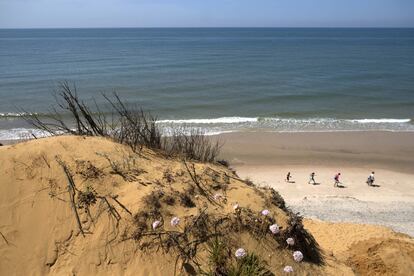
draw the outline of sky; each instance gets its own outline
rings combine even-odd
[[[414,27],[414,0],[0,0],[0,28],[75,28],[98,27]]]

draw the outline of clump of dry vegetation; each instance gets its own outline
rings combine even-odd
[[[221,182],[224,174],[206,168],[201,176],[196,170],[194,164],[183,163],[191,180],[187,183],[190,187],[181,192],[177,192],[182,208],[197,208],[197,214],[180,217],[178,226],[169,227],[168,217],[174,216],[168,212],[168,206],[174,205],[175,199],[168,193],[158,189],[153,191],[142,199],[145,207],[134,215],[134,229],[125,239],[133,239],[141,250],[153,250],[168,253],[174,252],[177,256],[176,265],[181,262],[181,269],[195,271],[199,274],[206,275],[273,275],[264,260],[253,252],[249,252],[243,259],[234,258],[234,252],[240,244],[240,236],[247,234],[259,244],[265,245],[272,250],[287,250],[286,242],[287,238],[295,239],[295,244],[289,247],[289,250],[299,250],[304,253],[306,261],[317,264],[323,264],[323,259],[318,244],[313,238],[303,227],[302,218],[287,209],[282,197],[275,191],[269,188],[258,188],[249,183],[249,187],[253,188],[264,200],[266,204],[286,210],[288,217],[288,228],[279,227],[275,217],[258,212],[248,207],[238,207],[229,213],[218,213],[210,209],[211,206],[221,205],[220,201],[210,196],[215,189],[212,185],[207,185],[205,181],[213,176],[214,181]],[[208,264],[200,258],[199,254],[207,249],[208,254]],[[193,203],[193,198],[205,198],[204,203],[200,204]],[[272,226],[276,228],[275,232],[270,231]],[[245,183],[242,179],[238,181]]]
[[[114,160],[109,156],[107,154],[101,153],[96,153],[99,155],[105,158],[108,162],[112,170],[111,169],[111,174],[115,174],[120,176],[126,181],[131,182],[136,181],[138,176],[142,174],[146,173],[146,171],[138,167],[137,160],[137,156],[126,154],[122,155],[122,160]]]
[[[204,132],[199,129],[185,128],[173,128],[171,135],[167,136],[163,134],[156,117],[140,108],[127,106],[115,92],[112,97],[103,95],[111,109],[103,112],[96,103],[91,107],[81,100],[75,86],[72,87],[68,82],[62,82],[59,87],[59,91],[56,96],[57,106],[47,115],[40,115],[22,110],[22,114],[26,114],[23,118],[29,123],[35,127],[52,136],[57,135],[66,134],[86,136],[99,136],[112,138],[119,143],[127,145],[135,152],[140,152],[144,147],[162,152],[165,156],[174,157],[179,157],[190,160],[196,160],[204,162],[214,162],[220,151],[221,145],[218,141],[214,142],[204,135]]]
[[[95,179],[99,178],[103,176],[103,174],[102,170],[101,170],[95,166],[89,161],[80,160],[76,160],[76,172],[82,176],[85,180],[91,179]]]
[[[97,199],[97,194],[95,190],[92,187],[88,186],[87,186],[85,191],[78,191],[77,198],[77,205],[79,209],[84,209],[88,210],[90,206],[94,205],[96,203]]]
[[[194,267],[196,271],[205,275],[273,275],[267,267],[266,263],[253,252],[249,253],[244,259],[238,260],[234,258],[233,253],[240,243],[239,238],[241,234],[248,234],[259,243],[264,244],[277,250],[286,250],[286,241],[287,237],[293,238],[296,242],[292,249],[304,251],[307,261],[318,264],[323,264],[323,259],[316,242],[303,227],[301,218],[290,212],[289,228],[280,229],[280,234],[274,235],[268,228],[276,223],[273,217],[260,215],[249,208],[242,208],[232,214],[219,215],[208,212],[207,208],[198,210],[198,215],[181,218],[180,229],[165,229],[164,224],[164,218],[159,210],[163,209],[158,197],[152,194],[144,200],[149,211],[141,211],[135,215],[135,230],[129,238],[135,240],[141,250],[161,250],[165,253],[175,252],[179,261],[183,264]],[[205,262],[201,262],[198,255],[201,248],[207,248],[209,255],[208,267]],[[156,229],[152,228],[150,224],[157,220],[163,222]]]
[[[208,254],[209,252],[208,261],[209,267],[207,271],[204,271],[200,274],[208,276],[226,275],[237,276],[252,275],[265,276],[269,276],[274,275],[268,268],[267,263],[254,253],[251,253],[239,260],[233,257],[231,249],[228,245],[222,238],[217,237],[208,242]]]
[[[183,193],[181,193],[179,194],[180,200],[181,205],[185,207],[192,208],[196,206],[192,199],[192,198],[189,192],[187,191]]]

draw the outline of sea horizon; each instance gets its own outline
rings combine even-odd
[[[398,26],[394,27],[386,26],[325,26],[284,26],[286,27],[280,26],[276,27],[268,26],[226,26],[180,26],[160,26],[158,27],[154,26],[144,27],[146,26],[136,27],[132,27],[123,26],[119,27],[20,27],[4,28],[0,27],[0,30],[43,30],[66,29],[414,29],[414,27],[408,26]]]

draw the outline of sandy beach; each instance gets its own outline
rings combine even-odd
[[[225,142],[222,156],[228,160],[242,178],[249,178],[259,185],[270,186],[278,190],[293,210],[300,213],[306,217],[328,221],[361,223],[382,225],[413,236],[414,232],[414,221],[410,218],[414,218],[414,184],[413,180],[414,168],[414,133],[374,132],[332,132],[328,133],[234,133],[221,135],[220,139]],[[371,171],[376,171],[376,187],[369,187],[365,182]],[[341,180],[344,188],[335,188],[333,177],[337,172],[341,172]],[[308,184],[310,172],[315,172],[318,185],[312,185]],[[290,171],[292,175],[294,183],[285,183],[286,174]]]

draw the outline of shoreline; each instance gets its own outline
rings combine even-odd
[[[280,166],[299,165],[307,165],[337,167],[357,167],[385,169],[414,174],[414,132],[363,131],[346,132],[297,132],[293,133],[267,132],[248,132],[226,133],[214,137],[225,144],[222,149],[221,158],[228,160],[233,166],[248,165],[276,165]]]

